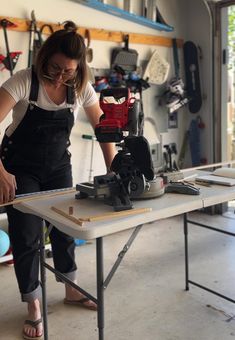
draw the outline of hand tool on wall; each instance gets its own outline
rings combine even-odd
[[[34,10],[31,13],[31,18],[30,27],[29,32],[30,30],[29,44],[28,63],[28,67],[31,67],[32,63],[33,64],[38,50],[41,46],[43,42],[42,39],[40,30],[37,27],[37,25]]]
[[[32,19],[30,25],[30,30],[29,28],[30,33],[29,38],[29,44],[28,61],[28,67],[32,67],[31,66],[33,62],[33,53],[34,43],[35,27],[35,20],[33,18],[33,13],[34,11],[31,12],[31,17]]]
[[[53,27],[49,24],[43,24],[40,29],[40,31],[41,35],[42,35],[45,28],[49,28],[48,29],[52,35],[53,31],[54,33]]]
[[[3,29],[5,43],[6,47],[6,50],[7,54],[5,59],[3,56],[0,56],[0,63],[1,61],[10,72],[11,77],[13,74],[13,70],[18,60],[19,56],[22,53],[20,52],[10,52],[8,40],[7,31],[7,27],[16,27],[16,25],[8,20],[7,19],[3,19],[0,21],[0,25]]]
[[[124,47],[122,48],[117,48],[113,49],[111,57],[111,69],[114,69],[115,66],[119,66],[125,71],[130,72],[135,71],[137,67],[137,63],[138,53],[137,51],[133,49],[129,49],[129,35],[124,35],[123,37]]]
[[[171,171],[173,170],[172,165],[172,152],[171,148],[169,144],[165,145],[164,144],[164,148],[166,149],[166,152],[168,156],[168,171],[172,172]]]
[[[169,161],[168,152],[164,151],[163,153],[164,163],[165,161],[164,172],[170,171],[169,170]]]
[[[86,43],[86,60],[88,63],[92,62],[93,58],[93,51],[91,47],[90,46],[91,39],[90,36],[90,31],[87,29],[85,30],[84,39]]]
[[[177,154],[177,152],[176,143],[170,143],[163,146],[167,150],[163,154],[166,164],[166,171],[168,171],[170,172],[178,170],[178,168],[176,162],[172,160],[172,155]]]
[[[16,65],[20,55],[21,54],[23,53],[20,51],[16,51],[18,52],[10,52],[10,58],[12,62],[13,69],[14,69]],[[2,71],[5,67],[7,70],[11,70],[10,69],[9,59],[3,55],[1,53],[0,56],[0,63],[1,63],[5,66],[0,70]]]
[[[177,148],[176,143],[170,143],[171,150],[172,154],[177,155]],[[175,159],[174,159],[172,163],[173,172],[174,171],[175,171],[179,170]]]

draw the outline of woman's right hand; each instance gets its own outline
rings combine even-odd
[[[16,182],[15,176],[6,171],[3,166],[0,166],[0,204],[3,204],[13,200],[15,197],[15,191],[17,187]]]

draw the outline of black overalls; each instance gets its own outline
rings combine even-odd
[[[62,109],[55,111],[48,111],[40,108],[33,104],[37,101],[39,85],[36,75],[32,69],[32,82],[29,100],[30,104],[24,117],[14,132],[9,138],[5,135],[2,142],[0,157],[6,170],[15,175],[17,184],[17,194],[35,192],[47,190],[63,188],[72,186],[72,177],[71,170],[70,155],[67,149],[70,144],[69,139],[74,120],[73,112],[70,108]],[[39,267],[39,260],[38,243],[42,222],[40,218],[33,215],[22,213],[11,206],[7,206],[7,211],[9,227],[9,234],[12,246],[16,275],[20,291],[22,295],[22,301],[28,301],[40,297],[41,291],[38,277]],[[75,247],[74,240],[54,227],[50,234],[52,248],[55,268],[66,275],[74,281],[75,278],[76,265],[74,261],[74,251]],[[67,93],[67,103],[73,105],[74,95],[69,87]]]

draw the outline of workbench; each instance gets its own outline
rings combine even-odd
[[[97,299],[80,287],[72,283],[70,284],[98,304],[98,308],[97,316],[98,320],[98,340],[104,340],[104,292],[118,267],[129,248],[142,227],[151,222],[181,214],[184,215],[185,266],[185,289],[189,290],[189,284],[195,285],[230,301],[235,303],[233,299],[225,296],[189,279],[188,242],[188,224],[191,223],[200,227],[208,228],[231,236],[235,236],[235,234],[227,231],[214,228],[188,219],[187,213],[235,199],[235,186],[231,187],[216,185],[209,187],[200,186],[200,195],[187,195],[170,193],[154,199],[134,201],[134,209],[147,208],[153,209],[147,212],[98,220],[91,222],[85,222],[82,226],[75,223],[55,212],[50,208],[53,206],[66,211],[73,206],[73,214],[78,217],[99,216],[113,211],[112,207],[92,198],[75,200],[75,194],[71,193],[54,197],[42,198],[19,203],[14,207],[23,212],[34,214],[49,222],[53,226],[75,238],[87,240],[96,239],[96,256],[97,280],[96,284],[97,292]],[[117,259],[106,278],[104,278],[103,243],[103,237],[128,229],[133,229],[133,232],[125,245],[118,255]],[[66,282],[69,282],[64,276],[46,263],[44,252],[44,232],[42,229],[42,236],[40,242],[41,276],[43,297],[44,331],[44,339],[48,339],[47,313],[45,269],[49,269]]]

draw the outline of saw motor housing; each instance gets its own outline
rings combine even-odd
[[[111,165],[111,169],[115,174],[119,175],[130,198],[132,199],[143,198],[142,194],[147,190],[149,191],[149,186],[148,181],[152,181],[154,178],[154,171],[149,144],[145,137],[139,134],[141,132],[143,123],[140,116],[140,109],[138,105],[138,101],[133,97],[131,97],[129,88],[114,88],[101,91],[100,100],[100,106],[104,113],[99,124],[96,126],[95,131],[96,137],[99,142],[116,142],[120,149],[116,155]],[[110,101],[106,100],[111,97],[115,100]]]
[[[111,89],[106,89],[101,91],[100,96],[100,101],[99,101],[103,114],[100,118],[100,122],[96,125],[95,129],[95,133],[96,137],[99,142],[121,142],[124,138],[125,132],[128,132],[128,135],[138,135],[138,126],[139,122],[138,118],[139,108],[138,101],[133,97],[131,97],[130,90],[129,88],[113,88]]]

